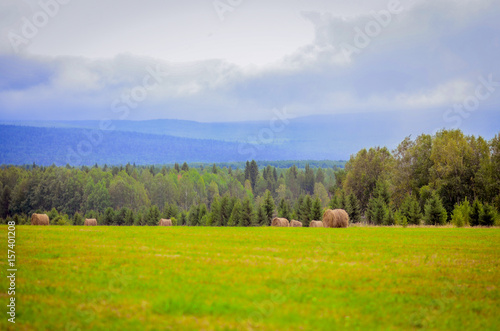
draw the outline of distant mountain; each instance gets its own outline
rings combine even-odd
[[[165,135],[155,135],[131,132],[115,131],[100,132],[83,129],[44,128],[34,127],[0,125],[0,164],[13,164],[18,165],[35,163],[39,165],[64,165],[68,163],[72,165],[117,164],[135,163],[139,165],[146,164],[165,164],[177,162],[225,162],[244,161],[249,158],[241,152],[242,148],[239,143],[174,137]],[[257,160],[285,160],[297,159],[298,153],[275,146],[267,146],[258,151]]]
[[[0,163],[31,163],[35,160],[43,160],[43,164],[66,164],[68,149],[76,150],[79,142],[87,140],[85,133],[93,130],[104,134],[103,143],[92,148],[92,153],[81,159],[85,164],[102,163],[111,164],[133,162],[138,164],[180,162],[216,162],[243,161],[250,159],[273,161],[278,160],[345,160],[362,148],[376,146],[386,146],[393,150],[406,136],[416,137],[422,133],[432,133],[441,128],[450,126],[442,109],[415,113],[395,112],[359,113],[335,115],[320,115],[284,120],[276,119],[267,121],[202,123],[191,121],[165,119],[142,121],[112,121],[113,131],[99,131],[100,121],[44,121],[40,122],[18,121],[4,121],[0,127]],[[481,135],[488,140],[500,130],[500,111],[479,109],[461,122],[459,128],[467,134]]]

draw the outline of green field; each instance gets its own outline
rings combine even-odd
[[[335,330],[344,328],[358,330],[427,329],[500,330],[500,228],[450,228],[351,227],[346,229],[297,228],[133,227],[49,227],[17,226],[17,313],[15,326],[8,322],[4,311],[0,329],[33,330],[222,330]],[[5,253],[0,265],[4,289],[7,264]],[[1,226],[1,240],[6,251],[7,226]],[[8,297],[2,289],[2,306],[7,303]]]

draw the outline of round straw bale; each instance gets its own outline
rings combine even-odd
[[[292,220],[290,223],[290,226],[293,227],[302,227],[302,223],[301,222],[296,220]]]
[[[34,213],[31,218],[31,225],[49,225],[49,219],[48,215],[44,214],[40,214]]]
[[[324,214],[323,217],[323,223],[324,227],[335,227],[333,228],[347,227],[349,223],[349,219],[348,215],[346,211],[342,209],[334,209],[336,210],[327,209]]]
[[[271,226],[284,227],[289,227],[289,221],[287,219],[283,218],[274,218],[272,221]]]
[[[171,219],[160,219],[159,226],[172,226],[172,222]]]
[[[86,226],[97,226],[97,220],[95,219],[85,219],[84,224]]]
[[[312,222],[311,220],[310,227],[323,227],[323,223],[324,222],[320,221],[313,220]]]
[[[334,211],[337,215],[337,220],[338,222],[336,227],[341,227],[345,228],[348,227],[349,223],[349,218],[348,214],[345,210],[341,209],[335,209]]]

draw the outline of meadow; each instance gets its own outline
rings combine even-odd
[[[341,329],[364,330],[428,329],[500,330],[500,230],[496,228],[404,227],[350,227],[346,229],[317,228],[223,227],[147,227],[17,226],[16,256],[18,272],[16,297],[17,303],[16,325],[8,323],[4,311],[0,326],[4,330],[331,330]],[[1,276],[5,281],[7,262],[5,256],[0,262]],[[0,226],[1,243],[7,243],[7,226]],[[2,291],[2,306],[6,301],[7,295]]]

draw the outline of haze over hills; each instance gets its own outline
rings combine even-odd
[[[412,115],[402,112],[344,114],[340,115],[320,115],[289,119],[276,117],[269,121],[203,123],[192,121],[166,119],[142,121],[112,121],[109,129],[100,131],[100,121],[3,121],[0,130],[0,164],[51,164],[62,165],[69,163],[73,165],[114,164],[133,162],[140,164],[184,162],[219,162],[242,161],[249,159],[273,161],[314,159],[345,160],[362,148],[376,146],[386,146],[392,149],[408,135],[416,136],[422,133],[432,133],[436,130],[451,125],[444,120],[442,111],[429,110],[425,113],[420,112]],[[500,113],[492,110],[482,110],[463,120],[459,128],[467,134],[481,135],[486,139],[492,138],[500,127]]]

